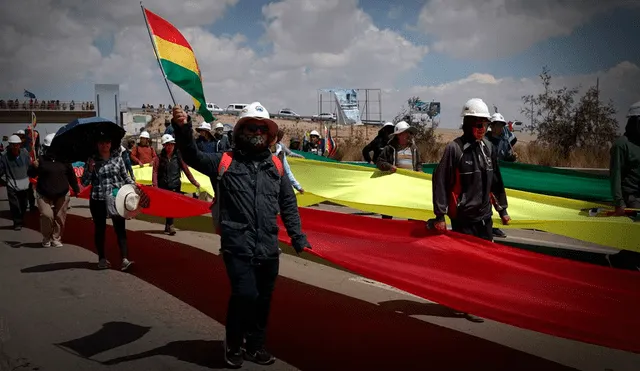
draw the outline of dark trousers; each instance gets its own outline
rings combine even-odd
[[[486,219],[481,221],[475,222],[466,221],[462,220],[452,220],[451,222],[452,230],[459,233],[475,236],[489,241],[493,241],[493,222],[491,218]]]
[[[34,186],[33,183],[29,183],[29,187],[27,191],[27,193],[29,209],[33,211],[36,207],[36,203]]]
[[[23,226],[24,220],[24,216],[27,210],[28,196],[28,190],[17,191],[9,187],[6,187],[9,204],[14,226]]]
[[[180,186],[176,188],[165,188],[161,186],[159,186],[159,188],[182,194],[184,194],[185,193],[181,192],[181,188]],[[168,228],[168,227],[173,225],[174,223],[174,218],[166,218],[166,220],[165,227]]]
[[[105,201],[90,199],[90,210],[93,220],[95,228],[95,233],[94,240],[99,259],[105,259],[105,240],[107,213],[107,207]],[[111,217],[122,259],[127,258],[127,247],[126,234],[125,219],[117,216]]]
[[[236,349],[242,346],[244,338],[246,340],[246,349],[251,352],[259,350],[264,346],[272,296],[279,270],[279,259],[261,260],[237,257],[227,253],[222,253],[231,286],[231,294],[228,305],[226,324],[226,336],[228,346],[232,349]]]

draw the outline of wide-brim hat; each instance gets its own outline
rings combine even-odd
[[[395,131],[388,136],[392,139],[395,135],[400,134],[404,132],[408,132],[411,134],[416,135],[417,133],[417,128],[413,127],[406,127],[408,128],[403,128],[399,130]]]
[[[253,117],[244,117],[239,119],[236,123],[234,127],[234,133],[239,132],[242,128],[243,125],[250,121],[259,121],[263,122],[267,125],[268,129],[268,135],[271,137],[277,137],[278,127],[277,123],[269,118]]]
[[[120,216],[126,219],[130,219],[136,217],[140,213],[141,207],[139,189],[135,186],[130,184],[126,184],[119,189],[117,194],[115,198],[115,204],[116,210]]]

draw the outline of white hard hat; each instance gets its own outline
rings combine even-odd
[[[245,122],[252,120],[257,120],[265,122],[267,125],[269,133],[268,134],[272,137],[276,137],[278,129],[278,126],[276,122],[270,119],[270,116],[268,112],[260,102],[253,102],[246,107],[241,111],[239,115],[239,119],[234,127],[234,132],[239,131]]]
[[[410,133],[415,135],[417,133],[417,129],[415,127],[411,127],[408,123],[404,121],[401,121],[396,124],[394,128],[394,132],[391,134],[391,138],[392,137],[397,134],[407,131]]]
[[[55,136],[55,133],[51,133],[53,134],[49,134],[44,138],[43,145],[44,146],[48,147],[52,145],[51,144]]]
[[[147,131],[143,131],[140,135],[139,138],[145,138],[150,139],[150,135]]]
[[[8,143],[11,144],[22,144],[22,140],[16,135],[11,135],[8,139]]]
[[[211,131],[211,124],[206,122],[204,122],[195,130],[200,130]]]
[[[170,134],[164,134],[161,138],[161,144],[164,145],[168,143],[175,143],[175,141],[174,137]]]
[[[464,117],[469,116],[485,118],[490,119],[491,117],[488,107],[482,99],[478,98],[472,98],[465,103],[462,109],[461,116]]]
[[[491,117],[491,121],[492,123],[496,122],[505,124],[506,126],[506,121],[501,113],[494,113]]]
[[[638,102],[637,102],[632,105],[631,106],[628,112],[627,118],[635,116],[640,116],[640,101]]]
[[[14,135],[25,135],[25,131],[23,130],[19,130],[15,132]]]
[[[395,125],[391,122],[387,122],[382,126],[385,127],[389,126],[393,126]]]
[[[315,136],[313,135],[320,137],[320,135],[316,130],[312,130],[309,135],[311,136]]]
[[[217,129],[224,129],[224,124],[220,122],[218,122],[215,127]]]

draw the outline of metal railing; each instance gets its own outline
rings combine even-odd
[[[0,110],[11,111],[9,110],[22,111],[95,111],[95,104],[92,102],[58,101],[51,101],[47,100],[43,101],[29,100],[15,102],[15,100],[0,100]]]

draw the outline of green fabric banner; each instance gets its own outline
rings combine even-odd
[[[612,202],[609,177],[607,176],[584,173],[573,170],[561,169],[537,165],[518,163],[501,162],[500,167],[506,187],[512,189],[541,194],[594,202]],[[328,162],[339,162],[335,160],[300,151],[294,151],[307,159]],[[433,163],[423,165],[423,172],[432,174],[437,164]],[[375,165],[358,162],[344,162],[351,164],[369,167],[375,167]]]

